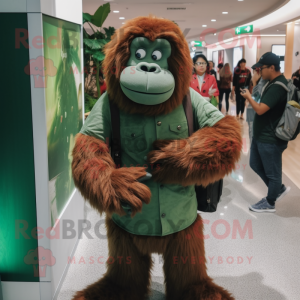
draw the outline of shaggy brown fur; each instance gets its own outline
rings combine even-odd
[[[99,213],[106,212],[106,221],[108,236],[109,255],[117,259],[123,257],[122,262],[107,263],[107,271],[104,277],[76,294],[72,300],[142,300],[145,295],[149,293],[150,281],[150,273],[152,265],[151,253],[159,253],[163,255],[166,292],[166,300],[235,300],[227,291],[213,283],[206,271],[202,221],[200,215],[193,225],[179,232],[163,237],[139,236],[128,233],[116,225],[111,218],[111,213],[125,214],[120,201],[127,201],[132,207],[132,216],[142,209],[142,201],[149,204],[151,196],[150,188],[136,180],[146,174],[145,168],[137,167],[115,169],[115,165],[104,142],[92,137],[78,134],[73,152],[72,172],[75,184],[83,195]],[[117,103],[120,110],[129,113],[136,113],[152,116],[169,113],[181,104],[190,84],[192,65],[188,45],[179,27],[170,21],[153,17],[140,17],[129,21],[117,31],[112,40],[105,48],[104,68],[109,98]],[[156,141],[154,150],[148,156],[150,163],[165,160],[164,166],[153,173],[155,179],[162,182],[175,182],[183,185],[196,184],[206,185],[225,176],[232,169],[240,154],[241,138],[239,124],[230,117],[226,117],[211,128],[204,128],[194,133],[189,139],[176,141]],[[172,46],[172,53],[168,60],[169,68],[175,79],[175,90],[171,98],[162,104],[151,106],[137,104],[126,97],[120,87],[120,75],[129,58],[131,40],[141,35],[152,41],[157,38],[166,38]],[[197,164],[226,164],[226,170],[218,169],[201,171],[197,170]],[[227,138],[235,147],[228,149],[227,141],[221,139]],[[194,256],[197,262],[202,257],[202,264],[192,262]],[[131,264],[126,263],[125,257],[130,257]],[[176,143],[181,151],[175,150]],[[112,73],[115,66],[116,74]],[[196,164],[195,170],[192,165]]]
[[[125,25],[116,31],[112,38],[112,41],[107,44],[104,51],[106,56],[103,62],[103,69],[107,86],[107,91],[110,99],[116,102],[120,110],[130,113],[138,113],[151,116],[169,113],[182,103],[184,97],[189,89],[193,65],[190,56],[188,45],[180,28],[174,23],[167,20],[152,16],[148,17],[140,17],[127,21]],[[133,38],[143,36],[152,41],[159,38],[167,39],[170,43],[172,48],[171,55],[168,59],[169,70],[173,75],[175,79],[175,90],[171,98],[162,104],[149,106],[136,103],[130,100],[122,91],[120,85],[120,76],[123,69],[127,66],[127,62],[130,56],[130,45]]]
[[[148,204],[151,198],[151,193],[149,188],[145,185],[136,181],[137,179],[146,175],[145,167],[115,169],[115,165],[109,153],[107,145],[99,139],[81,134],[77,134],[75,145],[73,152],[72,170],[75,185],[79,190],[85,199],[89,200],[92,207],[101,213],[106,212],[109,216],[113,213],[117,213],[125,216],[125,212],[121,206],[120,200],[130,203],[132,209],[132,217],[142,209],[142,201]]]
[[[163,163],[152,172],[153,179],[160,182],[168,184],[179,184],[186,186],[195,184],[206,186],[209,184],[221,179],[235,168],[235,164],[239,159],[242,146],[241,127],[234,117],[230,116],[226,116],[218,122],[212,127],[206,127],[197,131],[190,138],[183,140],[159,140],[154,143],[154,150],[148,154],[148,159],[149,163],[157,163],[163,161]]]
[[[129,233],[118,227],[110,218],[106,217],[106,222],[109,246],[109,257],[114,257],[116,261],[113,263],[106,263],[107,267],[107,271],[103,278],[89,286],[85,289],[74,296],[73,300],[99,300],[142,300],[150,290],[150,273],[152,266],[151,253],[158,253],[163,255],[164,263],[163,269],[165,277],[166,295],[166,300],[235,300],[225,289],[215,284],[207,274],[205,263],[205,255],[203,233],[203,225],[201,217],[198,215],[196,221],[186,229],[171,235],[160,237],[140,237]],[[130,256],[130,264],[126,263],[125,258]],[[117,257],[123,257],[120,264]]]

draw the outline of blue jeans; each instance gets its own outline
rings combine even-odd
[[[283,151],[287,148],[287,143],[282,145],[263,143],[258,141],[253,138],[251,146],[250,159],[250,167],[258,174],[268,187],[268,192],[267,199],[270,205],[274,205],[280,191],[282,184],[282,155]]]

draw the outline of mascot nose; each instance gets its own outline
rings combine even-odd
[[[161,70],[160,66],[154,63],[150,63],[143,62],[136,64],[136,70],[139,71],[149,72],[160,73],[161,71]]]

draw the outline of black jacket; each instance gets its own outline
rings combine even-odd
[[[292,74],[292,78],[295,77],[296,77],[298,78],[293,80],[293,84],[300,89],[300,70],[297,70],[296,72]]]
[[[234,71],[233,82],[233,86],[235,87],[235,91],[236,93],[240,93],[240,88],[243,88],[248,87],[249,89],[251,79],[252,77],[250,70],[246,68],[245,70],[241,70],[238,68]]]
[[[217,80],[217,75],[215,70],[213,69],[211,70],[210,71],[210,75],[216,76],[215,77]]]

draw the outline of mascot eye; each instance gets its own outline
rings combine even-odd
[[[136,58],[141,59],[145,57],[146,55],[146,51],[143,49],[138,49],[135,54]]]
[[[152,58],[153,60],[157,60],[161,59],[162,55],[163,54],[159,51],[157,50],[152,53]]]

